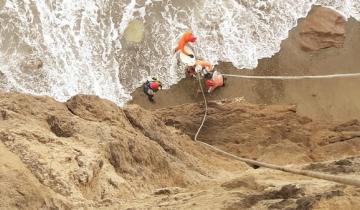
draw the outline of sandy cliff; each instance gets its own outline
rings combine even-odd
[[[58,207],[78,208],[82,206],[87,206],[95,208],[104,207],[107,203],[120,206],[121,200],[133,198],[161,187],[170,186],[185,187],[208,179],[222,171],[230,170],[243,170],[247,168],[240,163],[230,164],[210,151],[198,146],[186,135],[168,126],[148,112],[136,106],[131,106],[123,110],[112,103],[93,96],[75,96],[66,103],[60,103],[48,97],[36,97],[12,93],[1,93],[0,107],[1,111],[0,131],[2,164],[1,177],[1,208],[17,207],[27,209]]]
[[[135,105],[121,109],[111,102],[94,96],[77,95],[64,104],[47,97],[37,97],[14,93],[1,93],[0,102],[1,117],[0,124],[0,148],[1,152],[0,183],[0,209],[77,209],[81,208],[100,209],[243,209],[253,208],[257,209],[278,208],[309,209],[326,206],[332,204],[351,209],[360,207],[357,197],[360,193],[356,188],[339,184],[270,170],[262,168],[257,169],[214,152],[194,142],[192,137],[202,117],[203,109],[202,104],[190,104],[149,112]],[[252,105],[240,100],[210,102],[210,116],[198,139],[212,144],[237,155],[279,164],[336,174],[346,176],[355,176],[360,173],[359,146],[359,134],[360,126],[358,120],[342,123],[323,123],[299,116],[293,106],[264,106]]]
[[[185,79],[170,89],[159,93],[155,105],[148,102],[140,90],[134,93],[134,101],[122,109],[113,103],[95,96],[77,95],[62,104],[48,97],[39,97],[11,92],[0,92],[0,209],[202,209],[360,209],[360,190],[355,187],[248,165],[217,153],[192,140],[205,111],[201,96],[196,93],[198,82],[192,79]],[[358,97],[359,78],[311,81],[263,81],[228,78],[226,87],[219,90],[209,97],[209,115],[199,136],[200,140],[240,156],[299,169],[304,169],[353,178],[360,176],[360,101]],[[299,20],[299,25],[289,33],[289,38],[283,42],[281,51],[271,58],[259,60],[259,66],[253,71],[235,69],[229,64],[223,63],[218,67],[222,72],[252,75],[304,75],[360,72],[360,61],[358,57],[360,50],[360,24],[352,19],[346,21],[338,14],[332,10],[316,7],[306,19]],[[41,66],[41,62],[35,59],[23,67],[31,69]]]

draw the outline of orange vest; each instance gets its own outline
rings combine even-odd
[[[184,49],[186,45],[190,40],[193,36],[192,32],[185,32],[181,37],[179,41],[175,51],[176,51],[176,52],[180,50],[180,51],[186,55],[191,55]]]

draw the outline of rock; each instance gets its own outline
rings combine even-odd
[[[7,111],[5,110],[0,110],[0,119],[3,120],[8,120],[9,119],[9,115]]]
[[[284,201],[291,199],[298,198],[303,193],[303,189],[298,187],[294,185],[285,185],[278,189],[270,190],[266,191],[262,191],[261,194],[258,194],[247,196],[245,198],[238,202],[233,203],[226,209],[258,209],[253,207],[260,202],[264,200],[276,200],[280,199]],[[272,207],[280,206],[284,207],[286,205],[291,205],[293,204],[290,202],[285,203],[279,203],[275,206],[273,203]]]
[[[306,51],[313,51],[331,47],[342,48],[344,44],[345,40],[345,36],[346,28],[345,30],[346,21],[345,17],[333,10],[329,8],[321,7],[316,7],[307,17],[300,25],[300,30],[298,38],[302,49]]]
[[[150,113],[142,109],[138,106],[134,105],[132,105],[125,108],[124,112],[127,118],[132,125],[140,130],[144,135],[148,137],[152,140],[157,142],[167,153],[174,155],[177,153],[176,149],[172,147],[170,143],[165,143],[166,137],[168,135],[167,130],[159,130],[155,128],[163,127],[165,126],[164,122],[157,118],[148,118],[148,116],[151,116]]]
[[[303,169],[308,170],[324,172],[330,174],[342,174],[340,173],[350,174],[358,171],[359,169],[356,163],[349,159],[343,159],[341,160],[336,161],[329,163],[313,163],[309,165],[304,167]]]
[[[66,103],[69,110],[74,114],[84,119],[92,121],[122,121],[126,118],[122,110],[115,104],[109,101],[101,99],[97,96],[78,95],[69,99]]]
[[[352,162],[351,161],[347,159],[342,159],[344,160],[335,161],[336,166],[337,165],[350,166],[352,165]]]
[[[228,190],[230,190],[240,188],[246,188],[254,190],[260,190],[260,191],[265,189],[265,187],[260,185],[256,182],[255,178],[251,176],[245,176],[238,178],[224,183],[220,186]]]
[[[304,196],[298,199],[297,199],[296,203],[297,205],[296,210],[309,209],[313,209],[313,206],[318,202],[322,200],[325,200],[325,202],[330,199],[334,197],[344,196],[344,192],[339,190],[334,190],[329,192],[319,193],[314,195],[308,196]],[[314,209],[316,209],[315,207]]]
[[[169,188],[164,188],[156,189],[153,194],[156,195],[166,195],[177,194],[181,192],[181,188],[175,187],[167,187]]]
[[[336,126],[331,130],[338,132],[345,131],[360,131],[360,122],[356,119],[352,120],[351,120]]]
[[[297,186],[290,184],[289,185],[285,185],[283,186],[278,190],[271,191],[265,194],[266,196],[267,197],[273,199],[283,199],[296,198],[300,195],[299,194],[303,193],[303,189],[302,189]]]
[[[47,120],[48,123],[52,132],[57,136],[60,137],[71,137],[76,131],[75,122],[74,122],[69,119],[65,118],[61,118],[57,116],[50,116]]]

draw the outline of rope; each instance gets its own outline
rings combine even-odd
[[[252,76],[244,75],[226,74],[222,74],[225,76],[229,77],[233,77],[249,79],[262,79],[281,80],[292,80],[311,79],[319,79],[338,78],[356,77],[360,77],[360,73],[349,73],[347,74],[338,74],[322,75],[304,76]]]
[[[200,89],[201,89],[204,101],[205,107],[205,112],[200,126],[194,138],[195,141],[197,141],[197,138],[206,120],[208,110],[208,106],[206,97],[204,91],[201,81],[200,73],[197,73],[197,77],[199,82]]]
[[[227,152],[207,143],[197,140],[198,136],[200,132],[203,127],[207,117],[208,109],[207,101],[201,81],[199,73],[197,75],[201,91],[204,99],[205,107],[205,112],[200,126],[194,138],[195,142],[196,142],[210,148],[215,151],[240,161],[243,162],[254,165],[271,169],[277,170],[294,174],[306,176],[335,182],[343,184],[355,186],[360,187],[360,180],[351,178],[332,175],[316,172],[305,170],[295,169],[266,163],[257,161],[250,159],[240,157]]]

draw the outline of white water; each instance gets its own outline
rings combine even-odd
[[[198,38],[196,45],[197,54],[213,62],[221,61],[230,61],[239,68],[254,68],[258,59],[271,56],[279,50],[281,41],[286,38],[289,30],[295,26],[298,18],[306,16],[312,5],[317,4],[334,8],[346,16],[360,20],[360,0],[202,0],[58,0],[0,0],[0,69],[2,73],[0,85],[2,89],[19,91],[39,95],[48,95],[62,101],[78,93],[93,94],[113,101],[120,105],[130,98],[130,94],[148,75],[157,76],[168,86],[177,82],[183,75],[182,70],[177,68],[172,54],[177,36],[186,30],[192,29]],[[144,24],[144,40],[140,43],[128,43],[123,36],[130,21],[137,19]],[[31,72],[23,70],[20,65],[30,57],[40,58],[44,63],[42,69]]]

